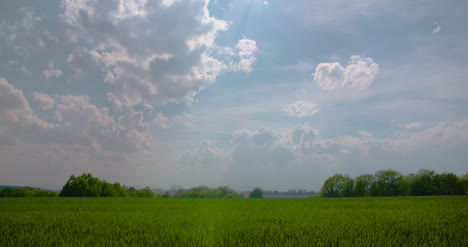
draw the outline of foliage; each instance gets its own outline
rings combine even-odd
[[[464,194],[468,195],[468,173],[465,174],[465,175],[460,178],[460,182],[462,189],[462,190],[464,193]]]
[[[379,170],[374,176],[373,182],[371,186],[371,196],[397,196],[406,195],[406,182],[403,176],[400,172],[392,170]]]
[[[353,195],[354,182],[355,181],[346,176],[339,174],[335,174],[335,175],[327,179],[324,184],[321,191],[320,195],[323,197],[348,197]]]
[[[468,173],[460,178],[456,175],[452,173],[437,174],[432,170],[421,169],[415,174],[410,174],[404,177],[399,171],[389,170],[380,170],[373,175],[369,174],[360,175],[354,180],[345,175],[340,174],[336,174],[325,181],[322,187],[320,196],[324,197],[350,197],[354,196],[358,197],[377,196],[405,196],[410,195],[417,196],[440,195],[462,195],[468,193]]]
[[[319,192],[311,191],[303,189],[290,189],[287,191],[281,191],[273,190],[275,191],[270,190],[264,191],[264,195],[286,196],[314,196],[319,195]]]
[[[130,197],[154,197],[155,195],[148,186],[144,189],[138,190],[133,187],[128,188],[117,183],[112,184],[104,180],[103,181],[93,176],[89,173],[80,175],[82,176],[76,177],[72,175],[67,182],[63,187],[59,195],[61,197]]]
[[[249,198],[255,198],[260,199],[258,198],[263,198],[263,195],[264,193],[262,189],[258,187],[254,188],[251,192],[250,191]]]
[[[176,193],[175,197],[192,198],[238,198],[241,196],[236,192],[228,187],[218,187],[217,189],[213,189],[209,188],[206,186],[199,186],[201,187],[197,187],[186,190],[180,190]]]
[[[1,189],[0,190],[0,197],[57,197],[58,193],[56,192],[44,190],[36,188],[28,187],[5,187]]]
[[[371,174],[366,174],[356,177],[355,181],[354,192],[354,196],[359,197],[363,197],[370,196],[371,187],[373,182],[373,175]]]
[[[0,246],[468,246],[468,197],[447,197],[354,198],[335,198],[327,199],[319,198],[295,200],[267,199],[260,200],[228,199],[224,200],[212,199],[199,200],[179,198],[82,198],[27,198],[15,199],[3,198],[0,203]]]

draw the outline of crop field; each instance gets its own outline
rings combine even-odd
[[[339,246],[468,246],[468,196],[454,197],[351,198],[341,199],[328,199],[320,198],[285,200],[281,199],[191,199],[157,198],[34,198],[0,199],[0,246]]]

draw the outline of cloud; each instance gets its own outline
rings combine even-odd
[[[373,62],[372,58],[362,58],[358,55],[352,55],[347,65],[343,67],[338,63],[321,63],[317,65],[314,75],[314,81],[321,89],[329,91],[344,88],[367,89],[373,82],[376,76],[379,72],[379,65]]]
[[[298,125],[293,128],[287,129],[269,129],[263,128],[256,130],[242,129],[233,133],[232,141],[232,154],[234,162],[241,166],[245,165],[254,166],[253,165],[270,167],[287,165],[291,161],[295,160],[303,151],[315,145],[319,138],[319,134],[318,130],[312,128],[308,125]]]
[[[251,72],[252,70],[252,66],[256,60],[256,58],[255,54],[257,51],[257,46],[255,40],[245,39],[246,38],[239,40],[236,46],[237,51],[240,58],[240,60],[238,64],[238,68],[236,70],[247,72]]]
[[[36,92],[35,91],[32,95],[33,100],[34,100],[41,110],[48,110],[53,108],[55,104],[55,102],[53,98],[52,98],[48,95]]]
[[[372,133],[361,130],[362,131],[358,131],[358,135],[361,137],[366,138],[371,138],[373,137]]]
[[[6,126],[29,126],[41,128],[50,128],[53,126],[45,122],[35,116],[29,104],[22,91],[17,89],[12,85],[4,78],[0,78],[0,123],[2,123]]]
[[[228,168],[231,163],[231,157],[225,150],[221,148],[213,141],[204,141],[193,148],[182,152],[177,158],[175,162],[177,177],[183,177],[180,181],[184,186],[190,187],[203,185],[212,186],[226,185],[226,178],[229,177]],[[191,179],[196,178],[195,181]]]
[[[46,79],[49,80],[53,78],[60,78],[62,74],[62,72],[60,69],[56,68],[54,63],[53,61],[49,61],[48,64],[48,68],[44,70],[43,69],[43,74]]]
[[[198,93],[215,82],[217,77],[227,70],[235,71],[250,72],[255,59],[256,41],[241,39],[236,47],[236,55],[240,60],[234,69],[230,66],[232,58],[218,52],[222,48],[215,44],[215,40],[219,33],[228,29],[228,23],[210,16],[207,0],[182,1],[122,1],[112,4],[100,4],[90,1],[63,0],[62,19],[66,27],[68,39],[77,45],[86,44],[79,50],[86,51],[81,54],[90,58],[105,71],[104,81],[112,87],[112,104],[118,106],[122,105],[129,106],[144,104],[162,105],[171,103],[180,104],[191,104]]]
[[[436,21],[434,24],[435,26],[432,32],[433,34],[438,33],[440,32],[442,28],[440,24]]]
[[[165,129],[169,127],[169,120],[168,118],[164,116],[164,114],[160,112],[160,113],[157,114],[154,119],[153,122],[156,126],[160,128]]]
[[[283,110],[289,114],[289,115],[299,117],[310,117],[315,115],[315,114],[319,112],[319,106],[311,102],[305,101],[299,101],[294,103],[293,103],[283,107]]]
[[[121,157],[125,153],[143,152],[151,147],[151,137],[148,132],[149,124],[143,121],[143,113],[128,109],[116,121],[107,108],[90,104],[88,96],[60,96],[55,103],[53,99],[44,94],[34,93],[32,97],[43,109],[50,109],[55,105],[55,123],[46,122],[35,115],[22,91],[9,84],[5,79],[0,79],[0,122],[4,131],[2,136],[10,136],[30,144],[45,145],[60,144],[71,152],[75,146],[83,148],[88,155],[93,154],[99,157]]]
[[[410,123],[406,125],[405,124],[405,128],[411,130],[415,129],[419,129],[425,126],[423,125],[425,124],[418,122],[414,122]]]
[[[224,166],[229,163],[230,157],[225,151],[216,145],[216,142],[210,141],[204,141],[198,147],[191,150],[185,151],[181,154],[178,160],[179,164],[192,167],[195,166],[198,168],[217,166],[217,167]]]
[[[425,129],[397,136],[386,137],[377,137],[370,133],[362,130],[353,135],[343,135],[327,138],[323,138],[318,130],[307,124],[297,125],[290,128],[280,128],[240,129],[234,132],[228,146],[223,148],[219,146],[211,147],[217,152],[198,152],[190,157],[196,160],[211,161],[215,153],[220,153],[226,163],[229,176],[226,181],[234,181],[245,186],[289,186],[291,176],[297,179],[296,183],[302,183],[319,188],[324,178],[338,172],[358,175],[366,172],[371,173],[381,169],[396,169],[405,172],[414,172],[421,168],[438,169],[442,172],[448,169],[444,164],[449,164],[452,172],[465,172],[465,154],[464,148],[468,143],[468,119],[460,122],[444,122]],[[448,153],[451,158],[447,160]]]

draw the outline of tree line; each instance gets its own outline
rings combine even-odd
[[[5,188],[0,188],[0,198],[3,197],[57,197],[58,193],[56,192],[44,190],[38,188],[28,187],[3,187]]]
[[[69,178],[59,194],[60,197],[154,197],[155,195],[153,191],[148,187],[138,190],[133,187],[129,187],[123,186],[119,183],[115,183],[113,184],[95,177],[94,177],[89,173],[83,173],[82,175],[77,177],[73,175]]]
[[[468,194],[468,173],[460,177],[453,173],[448,173],[436,174],[433,170],[421,169],[416,173],[412,173],[408,175],[404,176],[401,172],[393,170],[380,170],[373,175],[369,174],[361,175],[353,179],[346,175],[340,174],[336,174],[325,181],[320,192],[320,197],[363,197],[386,196],[419,196],[442,195],[463,195]]]
[[[198,186],[200,187],[196,187],[189,189],[185,190],[181,189],[177,191],[174,195],[174,197],[189,198],[240,198],[243,196],[238,193],[232,189],[226,186],[219,187],[215,189],[209,188],[206,186]]]

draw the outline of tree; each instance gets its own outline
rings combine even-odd
[[[365,174],[357,177],[356,177],[355,181],[354,192],[354,196],[361,197],[366,197],[370,196],[371,184],[372,186],[373,179],[373,175],[371,174]]]
[[[101,196],[104,197],[114,197],[118,196],[118,195],[113,185],[112,184],[105,181],[104,180],[102,187]]]
[[[48,191],[36,188],[28,187],[8,187],[0,189],[0,198],[3,197],[54,197],[58,196],[58,193],[50,191]]]
[[[465,194],[463,187],[462,181],[455,174],[451,173],[444,173],[437,176],[438,183],[438,191],[440,195],[461,195]]]
[[[403,176],[400,172],[392,170],[381,170],[377,172],[374,177],[374,180],[371,186],[371,196],[401,196],[407,194],[407,187],[406,182]]]
[[[411,196],[412,195],[419,196],[435,195],[438,194],[438,185],[437,174],[433,170],[421,169],[415,175],[411,173],[407,180]]]
[[[339,174],[335,174],[335,175],[327,179],[322,187],[320,194],[321,197],[348,197],[353,196],[354,182],[354,180],[350,178],[346,175]]]
[[[154,192],[149,188],[151,187],[146,187],[143,189],[139,190],[138,195],[138,197],[153,197],[155,196]]]
[[[252,198],[263,198],[263,190],[261,188],[257,187],[253,189],[254,190],[250,192],[249,197]]]
[[[90,173],[84,173],[80,176],[76,178],[73,174],[67,182],[63,187],[59,195],[61,197],[126,197],[130,196],[137,197],[137,196],[144,197],[150,197],[154,196],[154,194],[149,187],[147,187],[141,190],[137,190],[132,187],[129,189],[119,183],[112,184],[104,180],[104,181],[92,176]]]
[[[129,196],[128,191],[125,186],[121,186],[120,183],[116,182],[118,183],[114,183],[114,185],[113,185],[115,190],[117,194],[117,196],[122,197],[127,197]]]
[[[461,186],[464,193],[464,194],[468,195],[468,173],[467,173],[461,177],[460,180]]]

